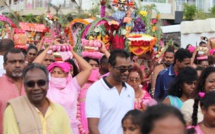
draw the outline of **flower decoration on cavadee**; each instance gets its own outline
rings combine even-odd
[[[144,54],[148,52],[152,52],[157,40],[156,38],[149,35],[143,34],[139,34],[131,33],[128,38],[129,42],[129,50],[136,55],[140,55]]]
[[[102,46],[101,41],[94,39],[96,40],[88,40],[84,38],[81,39],[82,43],[82,46],[84,50],[82,53],[83,58],[84,57],[88,57],[96,59],[101,59],[102,55],[103,57],[102,53],[99,52],[99,48]]]
[[[157,20],[156,19],[152,19],[151,23],[152,21],[152,24],[156,24],[157,22]]]
[[[157,29],[157,27],[155,26],[154,27],[153,25],[152,30],[154,33]]]
[[[56,44],[58,45],[54,45],[50,47],[49,53],[53,53],[53,55],[55,59],[55,61],[65,61],[69,59],[72,59],[73,55],[72,56],[70,44]]]
[[[147,12],[145,10],[141,10],[139,13],[140,15],[144,17],[147,16]]]
[[[141,20],[142,20],[145,25],[145,32],[143,32],[147,35],[149,35],[153,37],[156,37],[156,45],[159,49],[161,47],[159,43],[162,37],[162,31],[160,26],[161,24],[160,17],[160,13],[157,9],[155,4],[143,6],[140,6],[141,3],[137,3],[136,5],[138,9],[137,9],[136,13],[139,13],[139,16]],[[154,16],[155,14],[155,18],[152,18],[152,16]],[[136,32],[139,33],[144,33],[142,32]],[[137,24],[138,26],[138,23]],[[133,31],[134,33],[134,30]]]
[[[156,17],[157,20],[160,20],[160,14],[157,14]]]
[[[145,33],[146,31],[145,27],[146,25],[145,24],[140,17],[139,17],[135,19],[134,22],[134,27],[131,32],[138,33]]]

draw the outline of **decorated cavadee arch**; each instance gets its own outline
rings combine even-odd
[[[111,31],[109,23],[109,19],[105,18],[96,19],[96,20],[90,24],[86,26],[86,28],[83,32],[81,36],[81,42],[83,50],[82,55],[84,57],[89,57],[97,59],[100,59],[102,56],[102,54],[98,51],[102,44],[102,43],[106,45],[107,50],[109,50],[111,37],[110,32]]]
[[[79,18],[75,19],[72,21],[70,23],[68,27],[69,27],[69,35],[70,41],[73,47],[74,46],[75,46],[77,42],[77,38],[80,38],[80,34],[82,30],[81,28],[83,28],[87,25],[94,21],[95,20],[91,18],[87,19],[82,19]]]

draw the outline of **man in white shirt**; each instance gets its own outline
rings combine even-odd
[[[126,83],[128,77],[129,71],[131,71],[132,67],[129,55],[126,51],[122,50],[114,50],[111,54],[108,61],[108,68],[110,73],[108,76],[101,79],[93,84],[88,90],[86,100],[86,115],[88,119],[88,123],[89,129],[90,134],[122,134],[123,132],[121,125],[121,121],[124,115],[130,110],[134,108],[134,92],[133,88]]]

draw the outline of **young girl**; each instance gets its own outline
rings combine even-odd
[[[192,118],[192,126],[189,126],[188,133],[189,134],[214,134],[215,132],[215,91],[210,91],[206,93],[206,94],[202,92],[199,93],[199,97],[195,99],[194,108]],[[203,116],[203,121],[197,124],[197,119],[198,103],[200,100],[200,105],[204,118]]]
[[[141,120],[140,115],[141,117],[142,112],[138,110],[132,110],[130,111],[124,116],[122,120],[123,134],[141,134],[141,128],[140,130],[141,124]]]

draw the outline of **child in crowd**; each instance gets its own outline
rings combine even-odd
[[[215,117],[215,91],[210,91],[205,94],[204,92],[199,92],[199,97],[195,99],[195,100],[192,118],[192,125],[188,127],[188,134],[214,134],[215,132],[215,125],[214,121]],[[198,104],[199,100],[200,101],[200,105],[204,118],[203,116],[203,121],[197,124],[197,118]]]
[[[141,117],[142,112],[138,110],[132,110],[130,111],[126,114],[122,120],[123,134],[141,134],[141,120],[140,115]]]

